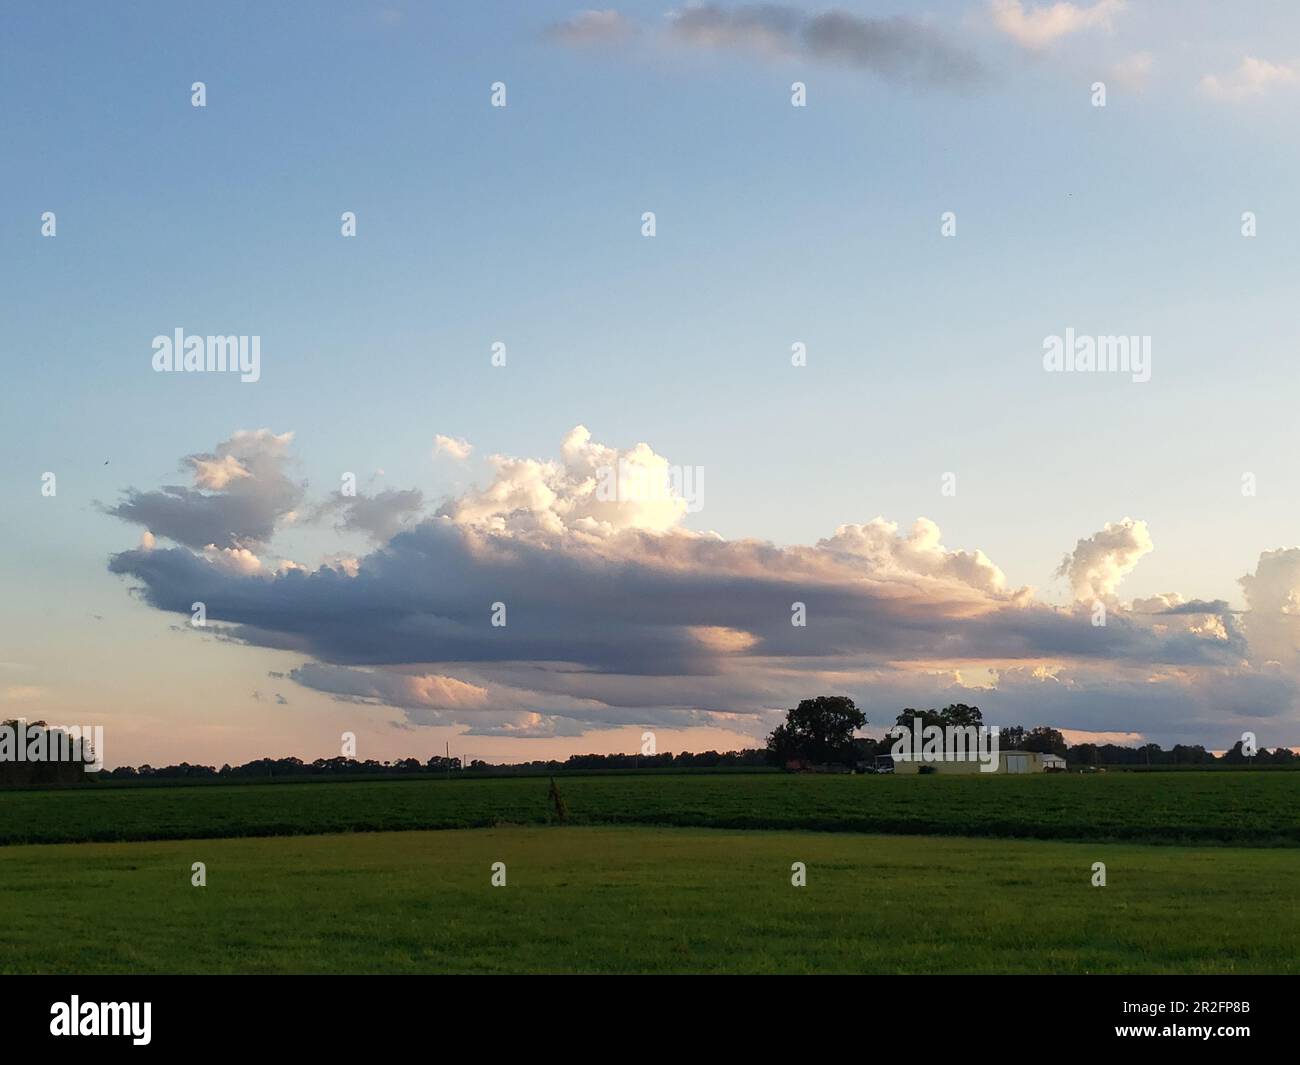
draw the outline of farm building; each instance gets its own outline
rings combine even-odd
[[[1060,763],[1060,767],[1064,769],[1064,760],[1055,755],[1023,751],[999,751],[997,769],[985,772],[1003,774],[1042,773],[1049,767],[1046,760],[1050,759]],[[980,773],[983,765],[978,759],[943,761],[906,761],[900,758],[893,758],[894,772],[901,775],[918,774],[924,766],[938,773]]]

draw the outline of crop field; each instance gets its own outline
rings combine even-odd
[[[1300,772],[883,777],[764,774],[658,774],[557,777],[573,825],[630,825],[1052,839],[1300,847]],[[152,840],[544,825],[553,818],[546,777],[471,778],[153,787],[91,787],[62,790],[0,792],[0,844]]]
[[[859,777],[740,773],[556,776],[569,816],[557,823],[545,776],[82,788],[0,792],[0,973],[824,972],[1239,973],[1300,971],[1300,772],[982,777]],[[195,862],[203,863],[207,882],[191,884]],[[1105,863],[1106,886],[1093,884],[1096,863]],[[795,863],[804,863],[806,885],[793,885]]]
[[[457,831],[13,847],[0,851],[0,910],[7,916],[0,970],[7,973],[626,972],[1061,972],[1300,972],[1300,850],[1252,848],[1197,848],[844,834],[554,826]],[[1107,864],[1107,887],[1090,886],[1092,862]],[[207,887],[191,887],[191,864],[206,863]],[[791,886],[793,862],[806,865],[807,886]],[[505,863],[505,886],[491,886],[491,865]]]

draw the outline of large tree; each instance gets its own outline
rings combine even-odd
[[[979,726],[983,725],[982,714],[978,707],[970,706],[963,704],[951,704],[943,709],[940,713],[946,724],[960,727]]]
[[[940,710],[932,708],[925,710],[906,708],[897,716],[895,725],[911,730],[915,728],[915,721],[919,719],[922,732],[932,726],[944,731],[944,749],[947,749],[947,736],[946,729],[950,726],[963,728],[982,725],[982,714],[978,707],[961,704],[951,704]],[[918,737],[919,743],[922,737]]]
[[[1058,730],[1045,726],[1038,726],[1029,730],[1024,737],[1022,749],[1029,752],[1052,753],[1064,757],[1067,753],[1067,744],[1062,734]]]
[[[787,720],[769,735],[767,747],[771,759],[779,765],[797,757],[815,763],[846,763],[854,761],[857,755],[853,742],[854,732],[866,724],[866,717],[848,696],[820,696],[813,699],[802,700],[797,707],[787,711]]]

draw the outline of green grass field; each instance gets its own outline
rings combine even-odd
[[[614,824],[1038,838],[1277,846],[1300,846],[1300,773],[1191,773],[973,777],[942,776],[901,778],[770,774],[675,774],[557,777],[574,824]],[[399,780],[187,787],[95,787],[61,790],[0,792],[0,844],[259,836],[545,824],[551,816],[546,777]]]
[[[570,823],[552,825],[547,778],[433,779],[164,787],[104,787],[0,793],[0,972],[758,972],[1300,972],[1300,773],[1244,772],[1073,776],[875,778],[770,774],[672,774],[559,777]],[[791,886],[791,863],[807,863],[808,887]],[[508,886],[490,886],[490,866],[506,862]],[[207,866],[207,887],[190,886],[192,862]],[[1092,864],[1106,863],[1108,886],[1092,887]]]
[[[0,910],[5,916],[0,972],[390,972],[884,972],[1300,972],[1300,850],[1200,848],[844,834],[557,826],[441,832],[16,847],[0,850]],[[791,862],[807,863],[807,887],[791,887]],[[1107,863],[1108,887],[1091,887],[1091,864]],[[207,887],[190,886],[193,861],[207,863]],[[490,865],[506,862],[507,886],[490,886]]]

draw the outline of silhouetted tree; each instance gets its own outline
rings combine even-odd
[[[784,764],[791,759],[800,758],[816,763],[850,763],[856,759],[853,732],[866,724],[866,717],[848,696],[820,696],[801,701],[796,708],[788,710],[786,722],[775,729],[768,738],[768,750],[774,764]]]
[[[1058,730],[1044,726],[1039,726],[1029,730],[1024,737],[1022,749],[1026,751],[1044,753],[1051,753],[1066,757],[1068,746],[1063,736]]]

